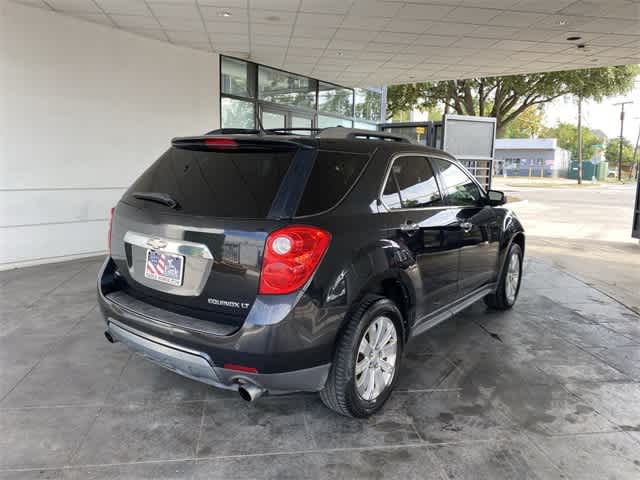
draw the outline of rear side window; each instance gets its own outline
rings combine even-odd
[[[267,216],[280,185],[295,155],[295,151],[272,152],[212,151],[196,151],[172,147],[153,164],[132,186],[125,195],[124,202],[140,207],[163,209],[167,207],[132,197],[135,192],[149,192],[169,194],[179,205],[179,211],[186,214],[218,217],[263,218]]]
[[[393,161],[383,192],[382,200],[389,209],[434,207],[442,205],[442,199],[431,164],[426,157],[416,156],[401,156]]]
[[[369,155],[355,153],[320,150],[317,155],[311,174],[308,180],[297,211],[297,216],[316,214],[327,210],[333,207],[346,195],[357,179],[369,159]]]
[[[480,204],[482,197],[482,193],[474,181],[458,166],[453,163],[440,159],[436,159],[440,172],[446,187],[447,197],[449,205],[462,206],[475,206]]]

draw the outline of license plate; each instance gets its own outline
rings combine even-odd
[[[150,279],[176,286],[182,285],[184,265],[184,257],[180,255],[174,255],[150,249],[147,249],[146,258],[145,277]]]

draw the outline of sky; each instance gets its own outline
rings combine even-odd
[[[620,107],[613,104],[623,101],[632,100],[635,104],[625,105],[624,135],[634,146],[636,141],[640,127],[640,76],[635,81],[635,89],[625,96],[609,97],[600,102],[583,102],[583,125],[593,129],[597,129],[603,131],[609,139],[620,136]],[[559,121],[577,124],[577,104],[571,99],[561,98],[545,106],[545,124],[552,127]]]

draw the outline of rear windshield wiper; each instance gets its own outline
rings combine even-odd
[[[134,192],[132,195],[133,197],[138,199],[143,200],[159,203],[173,209],[178,209],[180,204],[168,194],[159,192]]]

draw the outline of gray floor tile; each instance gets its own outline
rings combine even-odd
[[[383,411],[367,419],[356,419],[339,416],[330,411],[316,398],[308,399],[308,413],[306,421],[318,448],[322,449],[416,444],[422,442],[413,424],[413,420],[406,410],[407,395],[415,395],[397,392],[390,398]]]
[[[559,383],[586,382],[613,381],[620,381],[629,380],[629,377],[601,360],[581,349],[570,346],[562,350],[560,349],[536,351],[535,356],[536,366]]]
[[[187,459],[194,457],[197,439],[202,417],[202,403],[184,403],[154,406],[146,405],[107,406],[102,409],[99,417],[93,425],[81,447],[70,463],[76,465],[91,465],[109,463],[123,463],[150,460]]]
[[[443,480],[443,473],[429,449],[425,447],[383,449],[339,451],[322,453],[298,453],[294,455],[261,456],[253,457],[221,459],[197,462],[194,480],[224,480],[232,478],[238,480],[275,479],[361,480],[392,478],[431,480]]]
[[[133,354],[120,377],[114,385],[107,400],[108,404],[127,404],[131,403],[146,404],[159,404],[192,401],[201,401],[205,399],[206,390],[213,388],[205,384],[188,379],[156,365],[140,356]],[[235,394],[235,399],[240,401],[239,395]]]
[[[409,353],[402,360],[402,365],[396,388],[399,391],[408,390],[410,391],[432,389],[458,388],[462,373],[450,359],[443,355],[425,355]]]
[[[66,469],[62,472],[62,480],[182,480],[192,478],[194,471],[194,461],[173,461],[171,462],[159,462],[93,467],[86,467]]]
[[[510,436],[489,442],[477,442],[473,443],[435,446],[432,451],[449,479],[507,480],[520,479],[554,479],[566,478],[530,441],[520,436]]]
[[[239,398],[206,403],[204,421],[199,444],[198,457],[208,457],[230,455],[253,454],[313,449],[315,445],[311,434],[307,427],[305,417],[305,397],[290,396],[280,398],[276,397],[264,398],[255,403],[246,403]]]
[[[0,480],[61,480],[63,477],[63,471],[59,469],[36,469],[34,470],[22,470],[4,471],[0,471]]]
[[[636,346],[630,346],[626,347],[621,347],[593,350],[592,353],[606,363],[612,366],[636,381],[640,381],[640,348]]]
[[[570,438],[554,437],[536,437],[532,440],[543,449],[548,458],[571,478],[583,480],[600,480],[604,479],[613,480],[634,480],[640,477],[640,461],[638,457],[638,445],[625,432],[576,436]]]
[[[616,426],[596,411],[592,406],[578,397],[570,393],[560,385],[528,385],[524,384],[519,386],[515,385],[505,389],[501,388],[494,390],[491,395],[492,404],[506,414],[525,431],[548,435],[565,435],[581,433],[609,432],[618,430]]]
[[[421,439],[429,443],[439,443],[458,442],[495,439],[515,429],[515,423],[503,413],[492,405],[488,396],[478,389],[470,388],[462,391],[432,392],[428,393],[410,393],[406,395],[404,410],[408,416],[412,419]]]
[[[496,387],[507,388],[511,386],[524,384],[537,385],[548,385],[556,383],[555,379],[538,369],[533,358],[520,350],[512,349],[502,349],[498,351],[482,353],[467,353],[461,352],[450,355],[450,359],[462,373],[458,382],[461,387],[471,384],[481,387],[491,388]]]
[[[95,408],[72,407],[74,408],[45,408],[0,410],[0,468],[22,468],[57,467],[65,465],[68,461],[70,456],[80,444],[99,409]]]
[[[571,384],[566,387],[578,396],[586,403],[595,409],[600,412],[610,420],[625,430],[634,430],[640,432],[640,383],[617,383]]]

